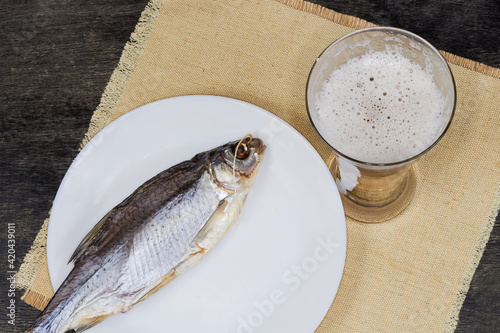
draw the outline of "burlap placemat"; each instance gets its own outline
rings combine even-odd
[[[433,150],[418,162],[418,188],[412,205],[393,221],[380,224],[363,224],[347,219],[348,245],[344,275],[335,300],[317,332],[430,332],[453,331],[461,305],[490,233],[499,208],[500,160],[500,97],[500,70],[445,53],[456,80],[458,97],[456,116],[447,135]],[[83,145],[114,119],[137,107],[156,100],[180,95],[205,94],[231,97],[255,104],[279,116],[301,132],[314,146],[326,161],[331,153],[314,132],[306,116],[305,89],[308,73],[316,57],[329,44],[346,33],[372,24],[302,1],[251,0],[243,1],[201,0],[197,1],[167,0],[150,0],[130,40],[94,114]],[[45,306],[53,293],[48,274],[45,249],[47,226],[46,221],[17,275],[19,287],[27,290],[22,299],[40,309]]]

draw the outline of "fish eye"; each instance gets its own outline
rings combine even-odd
[[[247,144],[243,143],[242,143],[236,147],[236,157],[239,159],[245,159],[249,154],[249,150]]]

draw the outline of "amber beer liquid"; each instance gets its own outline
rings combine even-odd
[[[394,28],[375,28],[363,30],[333,44],[319,57],[311,72],[308,83],[307,99],[309,116],[317,132],[336,154],[330,169],[340,191],[350,202],[367,208],[389,206],[415,187],[415,175],[409,172],[415,159],[437,143],[448,127],[454,110],[455,92],[451,73],[446,63],[430,44],[420,44],[417,40],[418,36]],[[372,213],[367,209],[363,214]],[[407,205],[409,199],[401,205]]]

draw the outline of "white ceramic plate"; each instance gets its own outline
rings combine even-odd
[[[345,220],[340,198],[328,169],[312,146],[294,129],[270,113],[256,106],[233,99],[211,96],[183,96],[159,101],[143,106],[113,122],[92,139],[74,161],[63,180],[54,202],[48,233],[48,257],[50,276],[56,290],[72,268],[67,262],[80,241],[102,216],[147,180],[161,171],[198,153],[239,138],[248,133],[263,139],[267,147],[257,178],[239,218],[218,245],[197,265],[127,313],[112,316],[88,332],[236,332],[241,333],[264,332],[313,332],[322,320],[335,296],[343,271],[346,248]]]

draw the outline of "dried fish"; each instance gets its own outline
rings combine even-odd
[[[237,218],[255,178],[265,147],[261,140],[248,135],[241,139],[199,154],[160,173],[148,181],[104,216],[79,245],[69,261],[74,261],[74,267],[49,304],[28,332],[81,332],[99,323],[111,315],[129,310],[201,260],[219,241]]]

